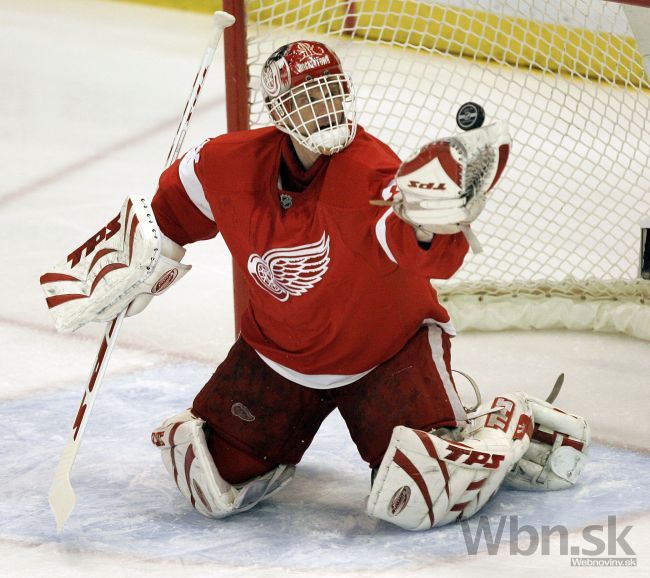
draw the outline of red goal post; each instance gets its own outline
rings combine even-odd
[[[433,281],[459,329],[553,328],[592,329],[623,332],[650,340],[650,282],[639,277],[640,221],[650,216],[650,9],[648,0],[621,3],[595,0],[224,0],[223,8],[237,17],[237,24],[225,32],[228,131],[268,125],[257,87],[261,65],[274,48],[293,40],[311,37],[331,44],[357,86],[360,123],[404,157],[426,141],[455,132],[455,110],[466,100],[481,102],[489,119],[508,119],[514,138],[511,162],[489,206],[473,227],[484,247],[484,254],[468,256],[462,269],[448,282]],[[247,303],[245,279],[235,270],[234,281],[236,321]]]

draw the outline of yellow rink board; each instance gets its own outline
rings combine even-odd
[[[483,11],[431,5],[405,0],[362,0],[354,3],[357,16],[354,37],[376,41],[404,45],[417,49],[455,55],[469,59],[496,62],[522,68],[560,73],[636,87],[648,88],[650,84],[634,39],[603,32],[543,23],[522,18],[509,17]],[[345,21],[345,3],[340,0],[323,0],[318,11],[314,11],[314,4],[297,0],[279,0],[259,12],[259,2],[250,2],[249,7],[266,23],[286,26],[299,22],[301,27],[311,27],[324,34],[340,33]],[[117,0],[208,13],[221,9],[221,0]],[[323,20],[323,13],[329,16]]]

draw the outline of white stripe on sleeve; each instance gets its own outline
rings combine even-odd
[[[375,229],[377,240],[387,256],[393,263],[397,264],[397,261],[388,245],[386,231],[386,220],[394,213],[392,208],[388,208],[376,224]],[[396,182],[394,178],[384,189],[382,192],[382,196],[383,200],[389,200],[392,196],[392,189]]]
[[[205,195],[203,187],[196,174],[195,169],[195,161],[198,160],[198,151],[203,145],[191,150],[184,156],[179,165],[179,177],[188,196],[193,203],[201,212],[205,216],[212,221],[215,221],[213,214]]]

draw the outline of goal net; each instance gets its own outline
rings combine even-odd
[[[461,270],[448,282],[432,280],[457,327],[466,329],[563,328],[621,331],[650,340],[650,281],[639,278],[641,219],[650,217],[650,84],[640,47],[650,36],[639,23],[650,9],[636,7],[638,18],[630,18],[627,6],[600,0],[299,0],[224,0],[224,8],[238,16],[241,27],[228,41],[229,129],[269,125],[259,90],[259,71],[267,56],[281,44],[305,38],[326,41],[339,55],[356,88],[360,125],[390,145],[403,159],[427,141],[459,132],[454,120],[458,107],[469,100],[483,105],[487,123],[498,118],[509,121],[513,142],[509,164],[487,207],[472,228],[485,249],[481,254],[469,254]]]

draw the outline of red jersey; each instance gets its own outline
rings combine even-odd
[[[365,372],[396,354],[416,332],[426,318],[451,327],[449,316],[438,301],[429,278],[449,278],[461,265],[469,246],[462,234],[436,235],[428,248],[418,244],[413,228],[395,215],[391,208],[369,205],[371,199],[389,199],[397,192],[393,178],[401,162],[391,149],[359,127],[355,140],[339,154],[321,157],[307,173],[309,183],[302,192],[283,191],[280,166],[283,152],[289,145],[289,136],[271,127],[227,134],[207,141],[189,152],[163,173],[152,205],[162,232],[179,244],[210,238],[220,232],[249,285],[249,302],[241,321],[241,337],[267,360],[303,374],[351,375]]]

